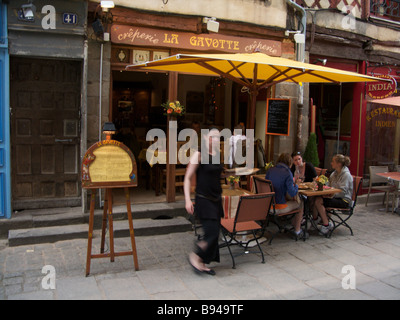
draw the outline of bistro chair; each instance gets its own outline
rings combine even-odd
[[[400,182],[396,181],[394,181],[395,190],[393,191],[392,208],[392,214],[393,214],[395,210],[395,206],[400,199],[398,199],[400,196]],[[398,165],[394,168],[397,169],[397,172],[400,172],[400,165]]]
[[[382,192],[384,192],[384,196],[382,204],[384,204],[386,198],[386,212],[388,209],[388,204],[389,194],[395,191],[395,187],[393,185],[389,184],[387,179],[383,177],[376,175],[376,173],[380,173],[387,172],[389,171],[388,166],[369,166],[369,184],[367,198],[365,204],[365,206],[367,206],[370,194],[372,190]]]
[[[258,249],[262,257],[262,263],[265,263],[264,255],[258,239],[262,238],[264,225],[262,222],[266,220],[272,204],[274,193],[265,193],[267,194],[248,195],[244,195],[240,197],[235,217],[230,219],[221,219],[221,228],[224,240],[224,242],[221,246],[227,246],[232,259],[233,267],[234,270],[236,266],[234,256],[231,249],[231,245],[239,245],[245,250],[236,256],[249,253],[248,246],[251,241],[256,241]],[[243,242],[236,239],[239,232],[241,236],[244,234],[250,234],[254,237],[251,240]],[[257,235],[255,231],[262,231]]]
[[[324,175],[326,175],[327,169],[316,167],[314,167],[317,174],[317,176]]]
[[[332,221],[334,226],[332,230],[328,233],[327,237],[330,238],[334,230],[343,225],[343,226],[347,227],[350,231],[353,237],[353,232],[351,226],[346,222],[353,216],[355,205],[356,207],[357,197],[360,189],[361,189],[363,178],[359,176],[353,176],[353,186],[352,203],[349,208],[325,208],[330,220]]]
[[[275,196],[272,205],[272,211],[270,209],[267,221],[267,226],[270,221],[275,224],[278,228],[278,232],[277,232],[271,236],[269,243],[271,245],[272,241],[276,234],[286,231],[285,227],[289,219],[289,222],[295,215],[300,213],[300,209],[296,209],[286,213],[276,213],[275,206]],[[273,192],[275,195],[274,191],[273,186],[271,181],[258,176],[253,176],[255,190],[256,194]]]

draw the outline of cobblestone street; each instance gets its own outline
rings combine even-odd
[[[76,299],[143,299],[147,300],[240,299],[400,299],[400,215],[379,211],[380,206],[372,205],[367,208],[362,204],[358,206],[351,222],[355,236],[350,235],[346,228],[338,228],[330,239],[312,233],[306,242],[293,240],[286,234],[279,234],[270,245],[265,241],[262,246],[267,262],[262,265],[260,256],[253,254],[237,257],[237,269],[231,269],[231,259],[226,248],[221,250],[221,263],[212,265],[217,273],[215,277],[195,274],[187,262],[187,255],[193,247],[194,233],[189,232],[155,236],[136,237],[140,271],[134,271],[132,256],[116,257],[114,264],[107,259],[92,259],[90,276],[85,277],[87,240],[83,239],[36,245],[9,247],[3,240],[0,251],[0,300],[27,299],[46,299],[53,300]],[[354,266],[356,273],[356,289],[343,290],[342,281],[348,273],[342,273],[342,268],[347,265]],[[45,265],[55,266],[55,289],[45,289],[48,282],[45,278],[48,273],[41,271]],[[118,238],[116,242],[116,250],[130,250],[130,238]],[[94,241],[93,252],[98,252],[100,239],[98,233]]]

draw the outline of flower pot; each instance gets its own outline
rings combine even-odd
[[[317,183],[318,191],[323,191],[323,184],[321,183]]]
[[[234,190],[235,188],[235,183],[231,183],[229,186],[229,188],[230,190]]]

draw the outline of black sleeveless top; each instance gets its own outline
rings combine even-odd
[[[210,155],[209,160],[209,164],[204,164],[200,163],[196,171],[196,196],[195,209],[200,218],[204,218],[219,219],[223,215],[222,206],[222,201],[221,197],[222,191],[220,180],[223,167],[221,164],[212,164],[212,158]]]

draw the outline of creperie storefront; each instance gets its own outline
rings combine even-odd
[[[175,48],[180,50],[203,51],[215,51],[235,53],[241,53],[246,52],[251,53],[257,50],[272,56],[281,56],[281,42],[272,40],[246,38],[242,38],[219,34],[205,35],[201,35],[185,32],[180,32],[149,28],[120,25],[113,25],[111,31],[112,42],[116,44],[131,45],[149,47],[164,47],[170,50]]]

